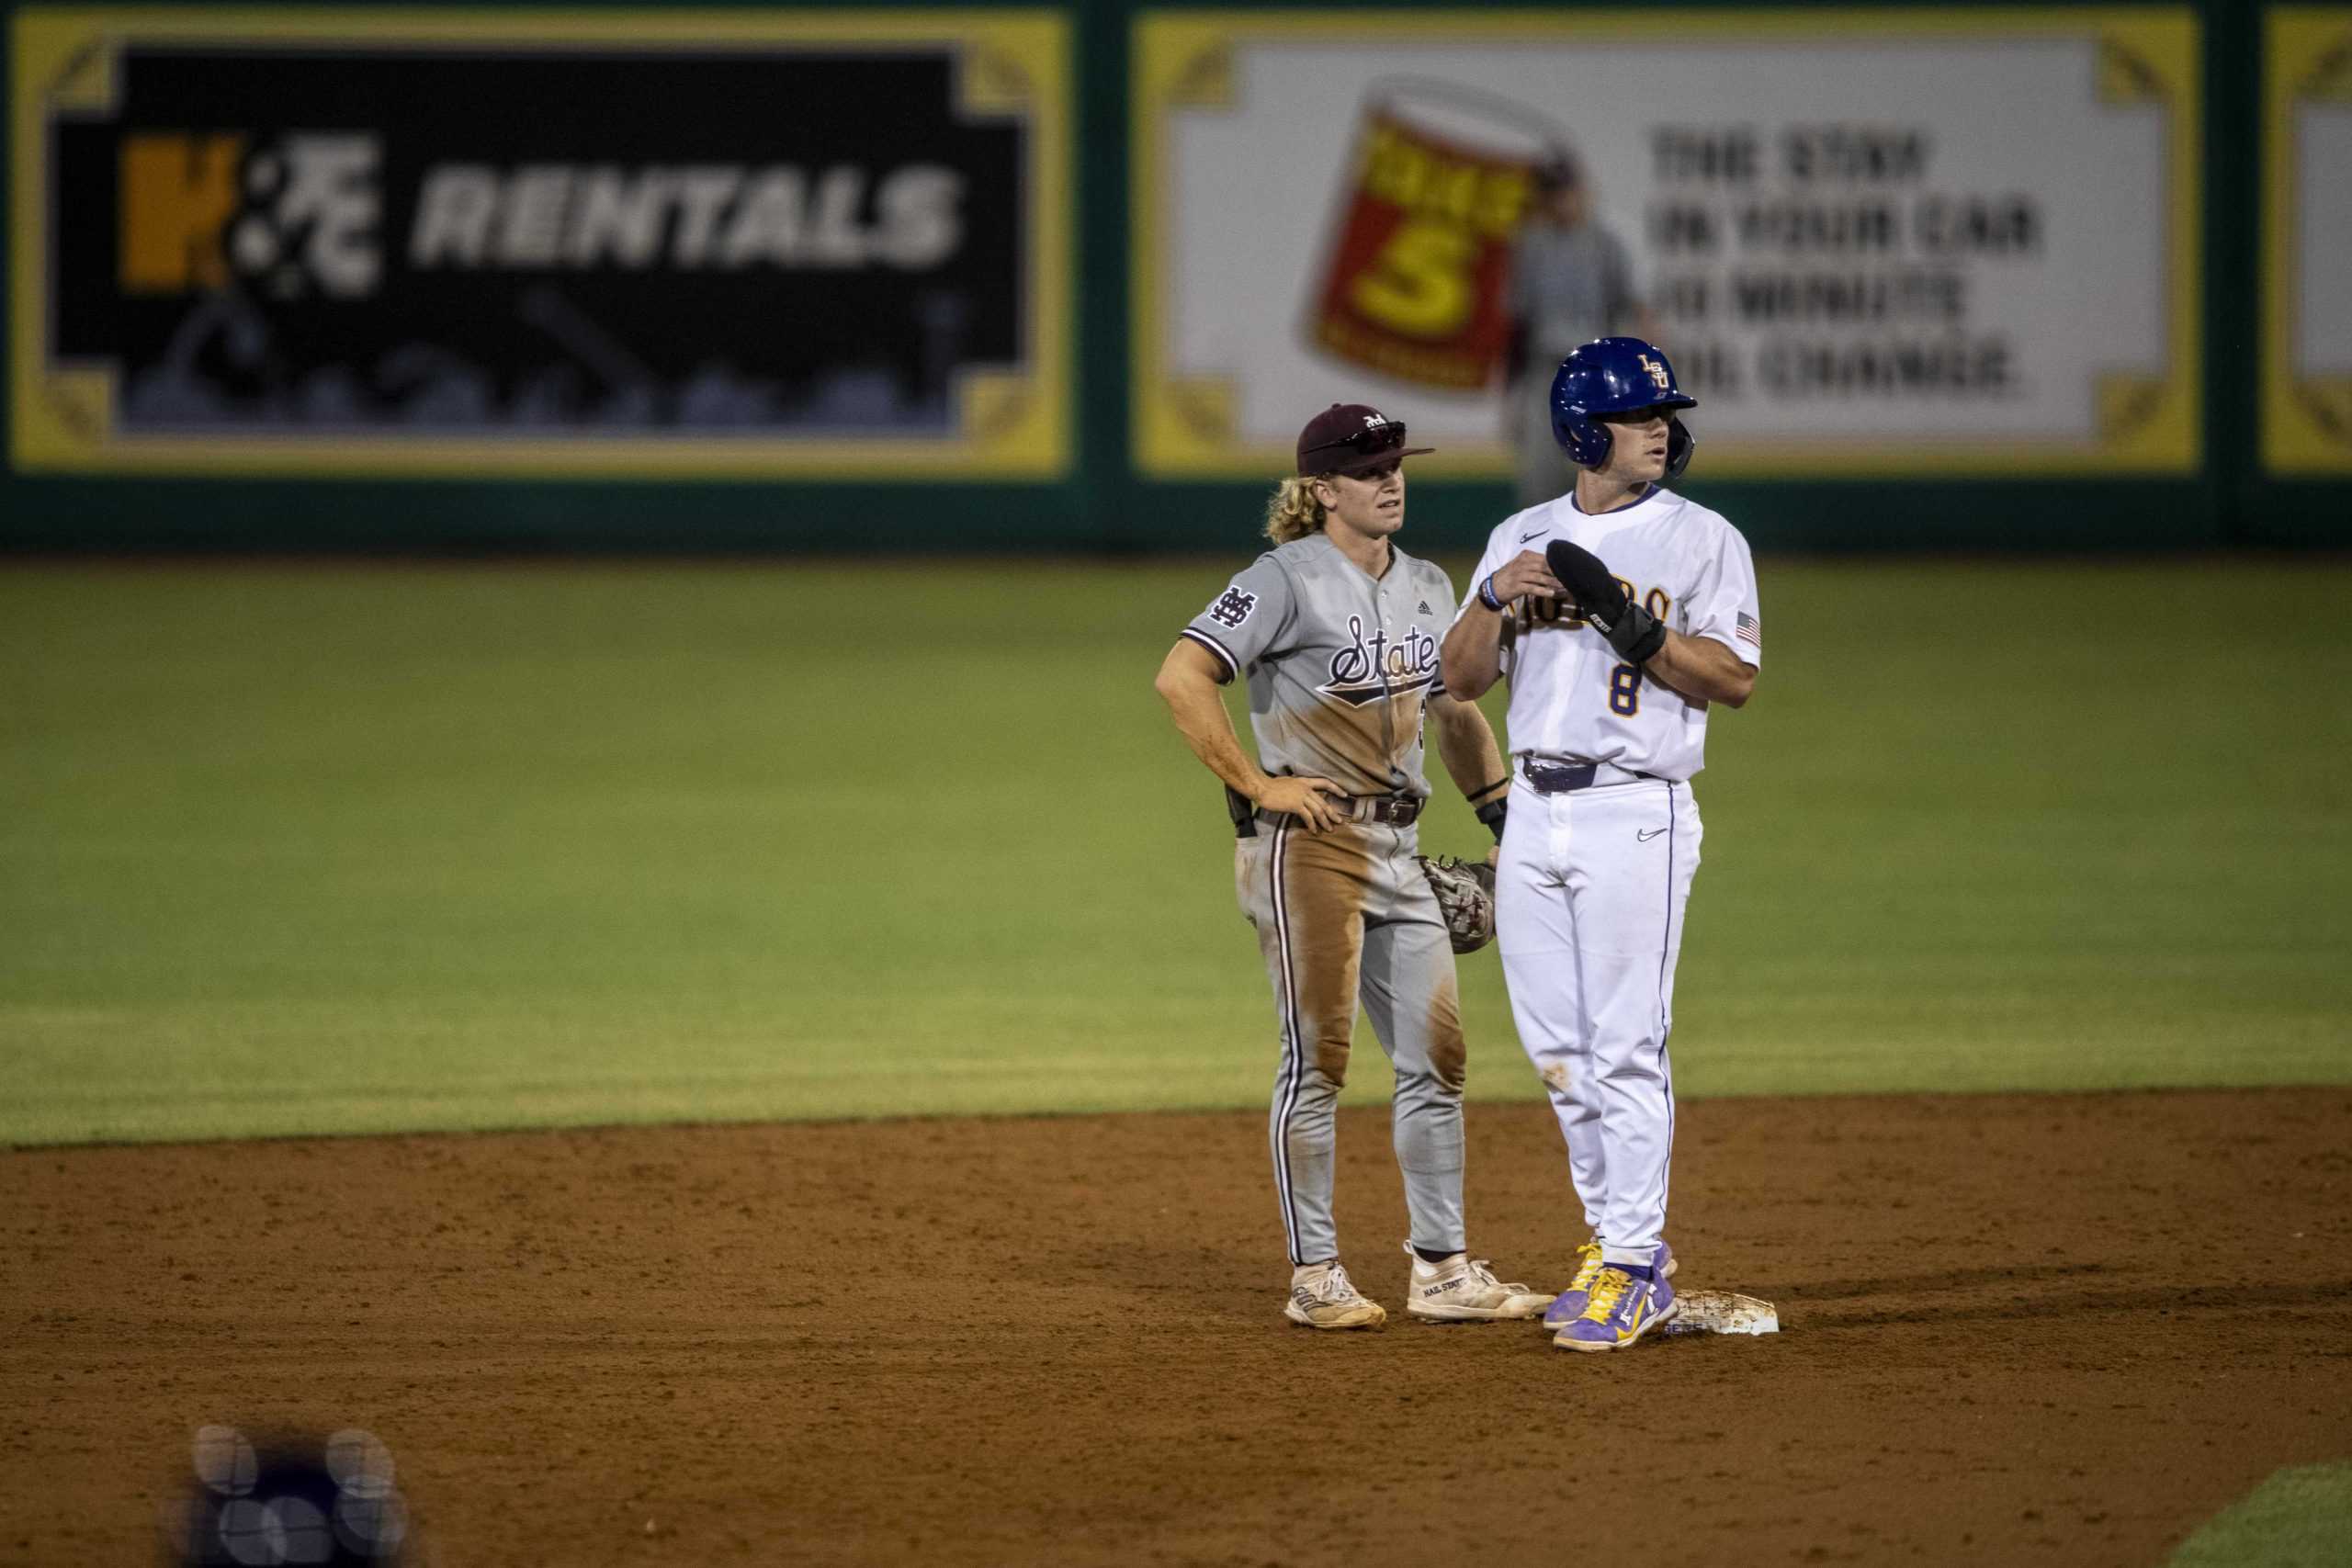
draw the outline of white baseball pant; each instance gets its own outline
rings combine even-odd
[[[1521,1043],[1545,1085],[1566,1144],[1571,1176],[1589,1228],[1610,1263],[1646,1264],[1662,1238],[1668,1205],[1675,1102],[1668,1050],[1675,967],[1703,830],[1689,784],[1635,778],[1548,795],[1536,791],[1521,773],[1515,777],[1498,873],[1498,938],[1509,995]]]

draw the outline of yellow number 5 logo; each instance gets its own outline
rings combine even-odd
[[[1355,281],[1352,301],[1366,316],[1403,334],[1431,339],[1446,338],[1459,332],[1477,302],[1470,270],[1476,243],[1467,230],[1444,222],[1416,219],[1402,225],[1381,251],[1375,267]]]

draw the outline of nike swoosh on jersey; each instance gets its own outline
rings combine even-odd
[[[1666,828],[1656,829],[1637,831],[1637,840],[1645,842],[1667,831]]]
[[[1519,542],[1525,543],[1546,533],[1549,529],[1540,528],[1535,531],[1520,536]]]

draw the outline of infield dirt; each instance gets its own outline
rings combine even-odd
[[[1386,1332],[1317,1336],[1279,1316],[1286,1279],[1259,1114],[907,1122],[20,1150],[1,1154],[0,1562],[146,1562],[197,1426],[372,1429],[392,1448],[425,1564],[799,1562],[1555,1562],[1594,1535],[1680,1562],[2149,1563],[2278,1465],[2352,1456],[2352,1089],[2092,1096],[1705,1100],[1682,1110],[1670,1227],[1688,1288],[1739,1289],[1777,1302],[1785,1331],[1770,1338],[1679,1337],[1600,1358],[1560,1354],[1532,1325],[1425,1327],[1402,1318],[1401,1197],[1380,1113],[1343,1114],[1338,1212],[1351,1272],[1393,1311]],[[1521,1105],[1471,1108],[1471,1237],[1508,1277],[1556,1287],[1580,1233],[1549,1113]]]

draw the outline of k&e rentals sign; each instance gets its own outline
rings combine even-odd
[[[26,11],[15,22],[14,455],[33,469],[164,471],[1052,476],[1066,465],[1067,85],[1063,24],[1031,12],[919,13],[270,11]]]

